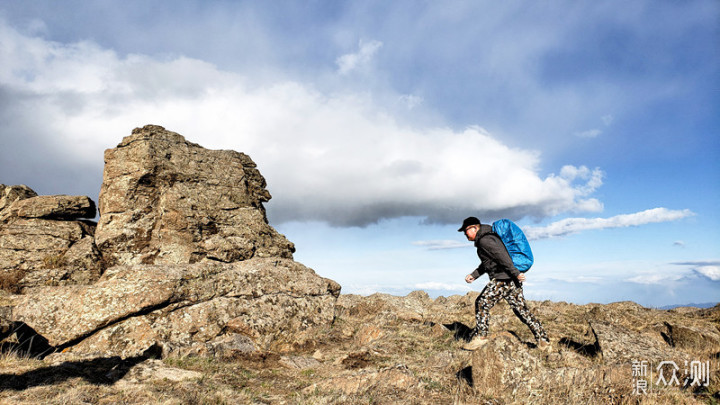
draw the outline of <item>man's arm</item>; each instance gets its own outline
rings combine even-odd
[[[472,273],[467,275],[465,279],[466,283],[470,283],[477,279],[483,274],[485,273],[484,266],[483,268],[482,262]]]

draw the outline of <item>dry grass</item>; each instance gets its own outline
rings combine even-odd
[[[45,256],[42,260],[43,265],[45,269],[54,269],[62,267],[67,265],[67,261],[65,257],[64,258],[64,251],[62,254],[52,255]]]
[[[23,279],[27,273],[27,270],[17,269],[11,270],[4,270],[0,271],[0,290],[3,290],[13,294],[19,294],[21,290],[19,286],[19,281]]]

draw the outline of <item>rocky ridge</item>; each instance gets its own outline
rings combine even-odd
[[[263,204],[271,198],[264,179],[249,156],[235,151],[208,150],[158,126],[149,125],[135,130],[116,147],[105,152],[105,167],[99,202],[99,223],[92,222],[98,213],[92,200],[84,196],[39,196],[27,186],[0,186],[0,283],[6,292],[0,301],[3,338],[21,342],[33,338],[32,355],[91,355],[136,356],[154,347],[160,348],[162,356],[191,354],[211,356],[235,351],[248,353],[271,348],[277,350],[304,344],[303,336],[311,329],[332,323],[334,304],[341,287],[292,259],[295,246],[268,224]]]
[[[553,347],[548,353],[537,348],[528,328],[519,321],[503,301],[492,310],[490,343],[474,353],[460,350],[473,323],[473,305],[478,293],[432,299],[419,290],[404,297],[376,294],[370,296],[340,295],[334,307],[334,322],[313,330],[304,345],[282,350],[227,350],[226,341],[217,341],[215,356],[168,356],[160,361],[151,353],[130,357],[78,357],[70,362],[67,356],[51,355],[41,362],[0,360],[0,401],[10,403],[140,403],[403,404],[583,404],[594,403],[622,404],[715,403],[720,395],[720,305],[710,309],[682,308],[667,311],[646,308],[630,302],[578,305],[556,302],[528,302],[548,331]],[[679,366],[677,384],[659,384],[657,367],[664,361],[672,361]],[[708,384],[693,384],[684,361],[709,364]],[[647,392],[636,393],[635,363],[647,363]]]

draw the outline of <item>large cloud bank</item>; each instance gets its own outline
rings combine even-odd
[[[53,145],[59,155],[67,156],[69,161],[95,163],[105,148],[112,147],[134,127],[152,123],[161,125],[207,147],[235,149],[249,154],[258,164],[275,199],[269,204],[271,221],[316,220],[339,226],[364,226],[388,217],[417,216],[432,222],[454,222],[468,212],[491,216],[540,218],[568,212],[592,212],[602,210],[602,204],[591,195],[603,183],[601,170],[566,165],[556,174],[540,174],[540,155],[534,151],[509,147],[479,126],[459,131],[441,127],[417,127],[392,115],[387,107],[370,94],[347,91],[322,92],[311,84],[289,79],[262,80],[223,70],[203,61],[184,57],[158,58],[142,55],[121,56],[92,42],[63,44],[24,34],[0,21],[0,103],[4,108],[0,173],[13,172],[29,184],[52,181],[19,159],[10,157],[24,143]],[[374,42],[362,45],[358,56],[344,55],[338,59],[340,77],[367,60],[381,45]],[[89,195],[97,185],[87,185]]]

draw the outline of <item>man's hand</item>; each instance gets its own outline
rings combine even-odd
[[[519,282],[525,282],[526,278],[525,274],[523,274],[521,273],[517,278]]]
[[[476,279],[470,274],[468,274],[465,278],[466,283],[471,283]]]

